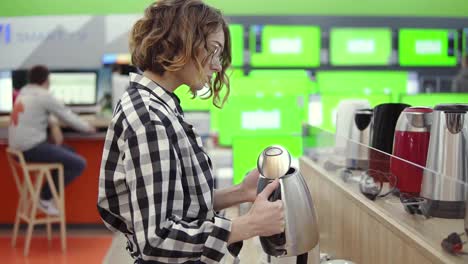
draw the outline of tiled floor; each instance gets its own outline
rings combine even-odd
[[[126,245],[126,241],[124,237],[120,235],[115,235],[103,227],[102,229],[98,228],[85,229],[81,228],[78,229],[68,228],[67,233],[67,249],[65,253],[62,253],[58,230],[54,232],[52,241],[49,245],[44,229],[35,230],[31,242],[29,256],[23,256],[24,242],[24,230],[20,232],[16,247],[11,247],[11,229],[0,229],[0,263],[17,264],[72,264],[76,263],[97,264],[131,264],[133,262],[125,249]],[[244,241],[244,246],[241,252],[241,263],[260,263],[259,258],[259,254],[260,246],[256,240]],[[231,208],[226,211],[226,217],[233,217],[239,214],[239,208]],[[245,207],[243,210],[249,209]]]

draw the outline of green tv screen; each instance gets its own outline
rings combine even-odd
[[[276,96],[280,95],[289,96],[303,96],[303,101],[300,107],[303,108],[302,120],[307,123],[308,117],[308,109],[307,107],[309,94],[317,92],[317,85],[310,77],[306,71],[301,69],[289,70],[283,70],[276,69],[272,70],[251,70],[248,75],[244,75],[241,71],[234,71],[230,79],[230,84],[231,88],[229,97],[225,107],[229,108],[230,101],[231,97],[238,96],[249,96],[253,97],[260,96]],[[225,109],[220,109],[212,107],[210,111],[211,117],[211,130],[214,132],[219,132],[219,120],[222,116]]]
[[[201,99],[201,98],[197,96],[194,99],[189,87],[185,85],[182,86],[175,90],[175,93],[180,100],[180,103],[182,108],[184,112],[191,111],[208,111],[211,109],[212,105],[212,100],[211,98],[207,99]]]
[[[316,67],[320,66],[321,31],[319,27],[315,26],[287,25],[255,25],[250,27],[250,34],[249,39],[251,59],[251,67]]]
[[[391,29],[387,28],[335,28],[330,30],[330,64],[336,66],[367,65],[374,66],[387,65],[390,63],[392,51],[392,34]]]
[[[400,29],[399,34],[399,46],[398,50],[399,56],[399,62],[401,66],[457,66],[457,59],[458,39],[456,30],[440,29]]]
[[[229,24],[229,28],[231,40],[231,50],[232,58],[231,65],[234,67],[242,67],[243,65],[243,61],[244,39],[244,30],[242,25],[234,24],[230,25]]]
[[[223,146],[230,146],[234,137],[239,136],[261,136],[284,135],[301,135],[302,131],[303,115],[305,105],[298,105],[303,100],[302,96],[280,95],[282,96],[268,95],[262,96],[231,96],[228,103],[219,113],[218,119],[219,133],[219,144]]]

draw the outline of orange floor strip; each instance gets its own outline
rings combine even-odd
[[[101,264],[112,242],[112,236],[99,235],[101,236],[67,236],[67,251],[62,253],[60,245],[60,240],[58,236],[53,237],[50,246],[46,237],[32,237],[29,256],[23,257],[24,241],[24,237],[19,237],[15,249],[11,245],[11,237],[0,237],[0,263],[17,264],[84,264]]]

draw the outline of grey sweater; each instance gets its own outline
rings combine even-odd
[[[48,90],[36,85],[31,84],[22,88],[17,98],[11,115],[11,119],[8,132],[8,142],[10,147],[21,151],[25,151],[30,149],[41,143],[46,141],[47,137],[47,133],[48,121],[51,113],[64,123],[77,130],[83,132],[89,131],[91,127],[89,124],[83,121],[74,113],[62,103],[52,96]]]

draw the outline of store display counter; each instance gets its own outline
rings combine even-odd
[[[323,163],[305,156],[300,159],[300,169],[309,187],[316,207],[319,220],[320,240],[320,251],[327,253],[335,258],[348,259],[360,264],[373,263],[468,263],[468,255],[454,256],[447,253],[441,247],[442,240],[453,232],[462,233],[464,229],[464,221],[460,219],[425,218],[420,215],[411,215],[406,212],[397,197],[390,196],[372,201],[368,199],[360,192],[358,182],[345,182],[339,175],[328,168],[326,170]]]
[[[64,144],[71,146],[78,153],[84,157],[88,163],[84,173],[68,186],[65,190],[66,212],[66,218],[67,224],[102,224],[96,208],[97,197],[98,193],[98,180],[105,135],[110,119],[104,117],[92,115],[79,116],[89,122],[98,129],[98,132],[93,134],[86,134],[74,132],[68,132],[66,126],[64,129]],[[1,189],[0,196],[0,200],[4,201],[0,216],[0,224],[13,224],[15,217],[18,198],[18,193],[7,160],[6,155],[7,141],[5,136],[9,122],[9,116],[2,116],[0,119],[0,128],[3,132],[0,133],[0,183]]]
[[[102,128],[107,128],[110,122],[110,117],[98,115],[90,114],[86,114],[88,115],[80,115],[80,118],[86,121],[92,125],[93,126],[99,129]],[[10,116],[8,115],[2,115],[4,116],[0,116],[0,129],[3,129],[8,127],[10,122]],[[67,127],[66,125],[62,124],[63,127]]]

